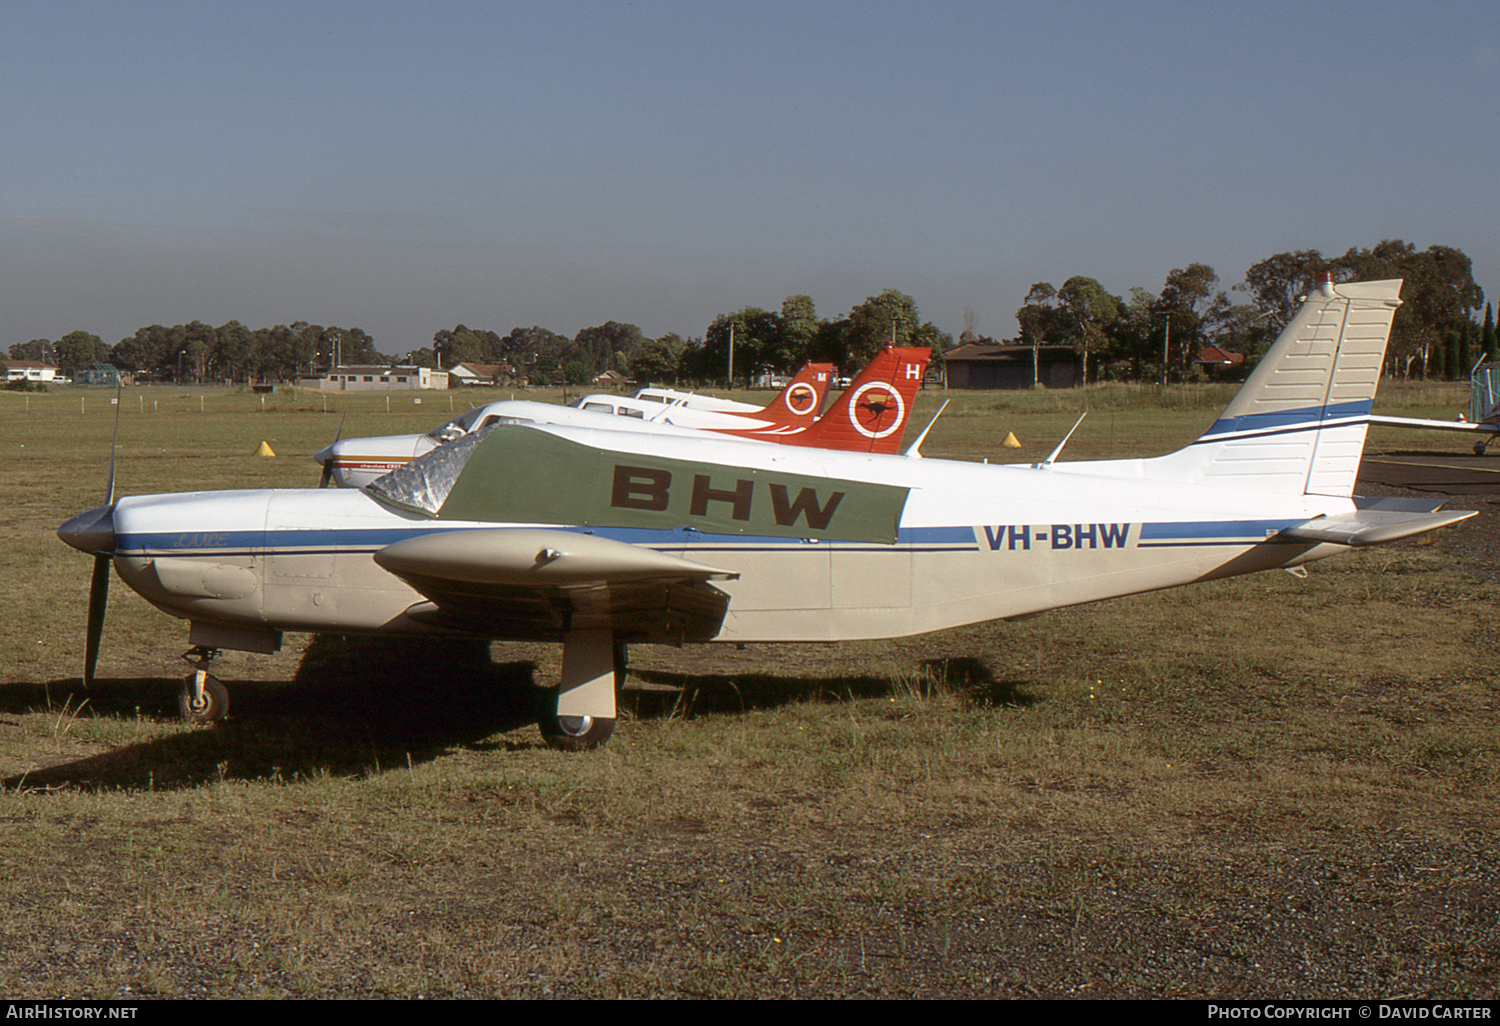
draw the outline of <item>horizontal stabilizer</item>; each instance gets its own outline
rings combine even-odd
[[[1431,505],[1423,500],[1374,500],[1360,499],[1358,508],[1352,513],[1318,517],[1282,531],[1279,536],[1283,539],[1360,547],[1386,543],[1428,532],[1460,522],[1476,515],[1476,511],[1434,511],[1419,507]]]

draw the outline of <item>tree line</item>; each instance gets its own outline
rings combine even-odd
[[[847,316],[834,319],[818,318],[812,298],[801,294],[785,298],[778,312],[751,307],[716,316],[703,336],[685,339],[674,332],[648,339],[636,325],[613,322],[581,330],[572,340],[540,327],[515,328],[506,336],[462,326],[435,334],[433,348],[418,351],[417,358],[447,367],[461,361],[500,365],[500,375],[513,374],[520,380],[582,384],[608,369],[637,380],[665,384],[746,383],[764,374],[790,374],[808,360],[832,363],[847,373],[863,366],[875,352],[889,344],[929,347],[940,367],[944,350],[952,345],[952,337],[920,319],[913,297],[889,288],[852,308]]]
[[[1136,286],[1125,299],[1111,294],[1094,279],[1078,274],[1057,287],[1045,281],[1032,285],[1016,315],[1022,345],[1066,345],[1079,353],[1088,379],[1185,380],[1203,372],[1194,366],[1198,352],[1209,346],[1244,355],[1247,371],[1289,322],[1300,298],[1312,290],[1323,273],[1340,282],[1403,278],[1404,283],[1386,355],[1385,373],[1401,377],[1462,378],[1482,353],[1490,360],[1498,357],[1492,309],[1486,304],[1483,326],[1475,319],[1485,297],[1473,279],[1470,259],[1456,248],[1435,245],[1423,250],[1401,240],[1385,240],[1370,249],[1352,248],[1341,256],[1324,257],[1317,249],[1280,253],[1251,265],[1243,281],[1229,290],[1247,295],[1248,302],[1233,302],[1210,266],[1196,262],[1170,272],[1158,294]],[[982,340],[967,329],[959,341]]]
[[[859,368],[885,344],[930,346],[938,363],[952,339],[919,317],[913,298],[890,288],[854,307],[845,318],[818,319],[810,296],[788,296],[779,312],[750,307],[716,317],[703,337],[684,339],[673,332],[651,340],[636,325],[611,321],[581,330],[571,338],[538,326],[515,328],[505,335],[460,324],[434,333],[432,345],[393,356],[382,355],[365,330],[300,322],[253,330],[234,320],[215,328],[196,320],[186,325],[144,327],[111,347],[91,332],[74,331],[56,341],[38,339],[10,346],[10,358],[49,362],[69,376],[94,364],[107,363],[145,379],[173,382],[235,381],[262,382],[288,381],[326,371],[337,365],[413,365],[448,369],[461,362],[494,365],[498,384],[585,384],[608,369],[642,382],[697,384],[728,381],[732,338],[734,382],[743,384],[763,374],[789,374],[809,358],[834,363],[847,372]]]
[[[345,364],[387,364],[395,361],[378,353],[370,336],[360,328],[327,327],[300,322],[253,330],[234,320],[215,328],[196,320],[185,325],[144,327],[111,347],[91,332],[73,331],[55,342],[41,338],[9,347],[10,358],[38,360],[54,364],[67,376],[101,362],[152,380],[178,382],[230,381],[285,381],[332,366],[334,359]]]
[[[809,295],[789,295],[777,310],[749,307],[716,316],[702,337],[646,337],[637,325],[611,321],[581,330],[571,338],[538,326],[514,328],[507,334],[460,325],[434,333],[432,345],[386,357],[365,330],[301,322],[251,330],[235,320],[215,328],[200,322],[143,328],[111,347],[87,331],[10,346],[10,357],[51,362],[67,374],[101,362],[159,381],[287,381],[342,365],[416,365],[448,369],[461,362],[495,365],[500,384],[584,384],[608,369],[638,381],[675,384],[746,383],[763,374],[789,374],[808,359],[832,363],[850,374],[887,344],[929,347],[938,371],[954,339],[920,317],[912,296],[888,288],[835,319],[820,318]],[[1248,369],[1292,317],[1298,298],[1314,288],[1321,273],[1338,282],[1402,277],[1405,282],[1386,357],[1387,374],[1460,379],[1478,358],[1500,359],[1493,311],[1485,304],[1483,323],[1476,317],[1484,298],[1466,255],[1454,248],[1434,245],[1422,250],[1400,240],[1387,240],[1331,258],[1313,250],[1280,253],[1256,263],[1226,292],[1211,266],[1195,262],[1169,272],[1159,293],[1135,286],[1125,298],[1111,294],[1094,278],[1076,274],[1057,288],[1045,281],[1033,284],[1015,315],[1021,345],[1069,347],[1080,355],[1086,379],[1185,380],[1200,374],[1194,360],[1207,345],[1242,354]],[[959,343],[995,341],[976,332],[968,310]],[[1245,301],[1233,302],[1228,292],[1243,293]]]

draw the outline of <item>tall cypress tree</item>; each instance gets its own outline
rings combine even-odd
[[[1500,357],[1500,344],[1497,344],[1496,329],[1492,305],[1486,302],[1485,315],[1481,338],[1486,361],[1493,361]]]

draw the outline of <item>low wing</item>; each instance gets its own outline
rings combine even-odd
[[[588,534],[554,530],[502,528],[427,534],[392,544],[374,554],[375,563],[403,579],[429,600],[408,610],[406,615],[423,622],[492,637],[548,638],[583,629],[610,629],[620,641],[688,642],[709,640],[717,633],[727,610],[728,596],[707,582],[738,576],[664,553]]]
[[[1352,513],[1318,517],[1280,532],[1280,537],[1296,541],[1323,542],[1358,547],[1382,544],[1445,527],[1477,515],[1475,511],[1437,511],[1432,503],[1421,499],[1356,499],[1358,508]]]

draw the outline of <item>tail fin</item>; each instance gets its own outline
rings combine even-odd
[[[1162,459],[1180,464],[1185,475],[1209,482],[1287,494],[1308,494],[1347,497],[1352,495],[1383,359],[1402,283],[1398,280],[1336,284],[1326,279],[1310,294],[1214,425],[1187,450]]]
[[[768,421],[779,428],[807,429],[816,421],[833,376],[835,365],[820,363],[806,363],[778,396],[762,410],[740,415],[760,421]]]
[[[876,355],[845,392],[816,423],[801,433],[780,438],[784,444],[887,454],[896,452],[909,419],[916,393],[922,382],[932,351],[926,347],[890,348]]]

